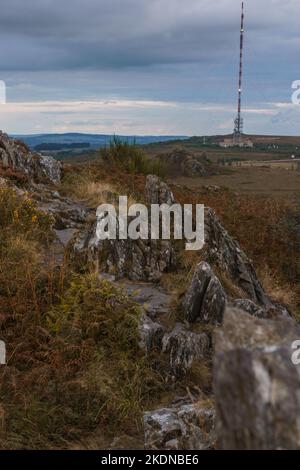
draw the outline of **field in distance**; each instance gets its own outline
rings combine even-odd
[[[300,198],[300,171],[281,168],[267,168],[254,166],[252,167],[232,167],[225,172],[227,173],[204,177],[182,177],[172,178],[172,183],[180,184],[197,190],[204,186],[217,186],[224,187],[242,193],[266,195],[271,195],[275,197],[298,199]]]
[[[254,144],[254,148],[222,148],[219,144],[226,138],[231,136],[222,136],[194,137],[183,140],[177,140],[158,143],[153,143],[149,145],[145,145],[144,149],[149,155],[154,156],[160,153],[169,153],[179,146],[191,152],[206,152],[210,160],[214,163],[218,163],[224,161],[228,162],[241,161],[248,161],[246,160],[257,161],[280,160],[290,159],[293,154],[296,158],[300,158],[300,137],[261,136],[247,135],[246,137],[250,139]]]
[[[183,148],[192,154],[200,154],[204,152],[212,163],[218,165],[219,170],[216,175],[188,177],[180,175],[168,180],[175,183],[182,184],[194,189],[200,189],[204,186],[221,186],[242,193],[268,195],[279,197],[288,197],[299,199],[300,193],[300,137],[260,136],[248,136],[254,144],[254,148],[221,148],[219,144],[226,136],[216,136],[212,137],[194,137],[186,140],[151,144],[143,147],[147,154],[152,157],[162,154],[171,153],[177,148]]]

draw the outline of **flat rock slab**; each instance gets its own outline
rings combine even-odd
[[[150,318],[154,319],[169,312],[171,307],[172,295],[168,293],[158,285],[146,283],[139,283],[131,282],[126,280],[122,280],[120,284],[131,298],[137,303],[143,307],[147,314]]]

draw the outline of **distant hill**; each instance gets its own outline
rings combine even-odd
[[[32,150],[39,146],[43,146],[51,144],[55,145],[55,150],[62,149],[75,144],[77,148],[81,147],[82,148],[96,149],[108,145],[114,135],[98,134],[70,133],[65,133],[63,134],[47,134],[25,135],[12,135],[11,137],[24,141]],[[117,136],[129,142],[137,141],[135,142],[140,145],[145,145],[153,143],[164,142],[172,140],[182,140],[188,138],[185,136]]]

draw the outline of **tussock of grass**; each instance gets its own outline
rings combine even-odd
[[[280,282],[274,272],[273,274],[267,266],[259,271],[259,275],[263,286],[270,296],[272,300],[286,306],[297,308],[297,293],[296,289],[291,286],[287,283]]]
[[[111,183],[103,181],[99,181],[94,173],[89,168],[88,170],[80,174],[74,172],[67,175],[64,180],[62,190],[69,196],[75,199],[86,203],[92,207],[96,207],[104,203],[113,203],[117,198],[117,190]]]
[[[92,208],[96,208],[101,204],[109,203],[112,204],[118,204],[119,195],[126,195],[128,192],[127,188],[124,188],[120,182],[113,184],[101,178],[97,173],[98,166],[94,166],[93,168],[89,168],[81,172],[71,172],[66,175],[63,181],[62,188],[63,193],[76,200],[83,202]],[[128,205],[136,203],[134,199],[129,193],[128,198]]]
[[[200,396],[205,396],[204,393],[211,393],[212,389],[212,364],[204,360],[198,361],[194,363],[192,367],[188,372],[187,376],[184,380],[188,383],[190,383],[190,387],[198,390]]]

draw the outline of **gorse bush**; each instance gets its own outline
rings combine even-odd
[[[28,196],[20,196],[11,189],[7,188],[0,188],[0,195],[0,304],[3,317],[3,325],[10,323],[11,319],[17,319],[25,323],[26,319],[39,314],[40,310],[40,303],[47,304],[48,288],[45,282],[45,266],[41,257],[41,251],[47,247],[54,236],[51,228],[52,222],[51,218],[37,209],[36,205]]]
[[[126,171],[133,174],[141,174],[145,175],[150,174],[155,174],[161,177],[165,176],[166,172],[166,166],[162,161],[155,159],[151,159],[146,156],[140,147],[137,146],[135,141],[132,142],[124,141],[115,135],[110,143],[109,147],[101,150],[100,152],[103,160],[117,165]]]
[[[28,197],[24,196],[20,197],[16,192],[9,188],[0,188],[0,237],[2,238],[6,236],[6,232],[34,240],[44,240],[52,234],[50,229],[52,221],[50,217],[37,209],[36,203]]]

